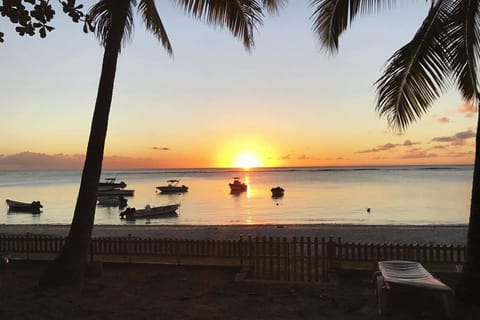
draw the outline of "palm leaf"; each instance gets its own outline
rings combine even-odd
[[[279,10],[281,6],[283,6],[285,2],[285,0],[262,0],[263,6],[263,7],[267,9],[268,12],[273,13],[278,13]]]
[[[253,31],[256,26],[261,24],[263,16],[262,8],[256,1],[250,0],[174,0],[178,5],[184,8],[185,11],[195,17],[203,20],[210,24],[225,26],[229,29],[234,36],[242,40],[245,47],[249,49],[254,46]],[[266,4],[274,2],[265,0]]]
[[[174,53],[169,39],[166,31],[156,8],[154,0],[140,0],[138,7],[138,9],[145,23],[147,30],[150,30],[155,36],[159,40],[170,55]]]
[[[477,60],[479,57],[479,46],[480,32],[477,20],[480,14],[480,10],[478,1],[458,1],[454,1],[451,16],[445,32],[445,36],[448,40],[449,46],[447,47],[450,55],[451,69],[457,86],[464,99],[472,101],[476,106],[480,100],[480,95],[478,86],[477,65]]]
[[[113,34],[112,31],[116,32],[120,30],[120,39],[119,43],[125,43],[125,41],[129,39],[133,31],[133,17],[132,6],[136,4],[135,0],[100,0],[95,5],[90,8],[89,13],[92,22],[95,26],[95,33],[102,46],[106,46],[109,35]],[[112,27],[114,22],[114,16],[119,23],[117,31]],[[120,46],[117,51],[120,51]]]
[[[445,38],[442,34],[449,14],[449,8],[444,1],[438,1],[430,10],[422,25],[410,42],[400,49],[390,58],[386,69],[380,79],[376,82],[378,98],[376,109],[381,116],[386,116],[390,126],[401,131],[427,111],[435,99],[437,99],[446,86],[446,80],[449,74],[448,58],[446,49]]]
[[[374,13],[394,6],[397,0],[312,0],[310,4],[314,9],[311,19],[313,22],[313,31],[318,36],[323,48],[332,53],[338,51],[338,39],[341,34],[352,22],[355,17],[359,14],[365,14]]]

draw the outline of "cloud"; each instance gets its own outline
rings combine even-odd
[[[79,170],[83,168],[85,156],[78,154],[71,155],[65,154],[54,154],[36,153],[28,151],[12,155],[0,156],[0,170]],[[158,166],[158,164],[155,160],[151,159],[134,158],[117,156],[105,156],[103,160],[103,168],[108,169],[139,168],[153,168]]]
[[[172,150],[168,147],[156,147],[156,146],[151,149],[156,150],[165,151],[169,151]]]
[[[406,159],[410,159],[427,158],[431,158],[439,156],[435,153],[428,152],[424,150],[417,149],[413,149],[409,151],[404,155],[400,158]]]
[[[455,134],[452,136],[448,136],[436,137],[431,140],[433,142],[451,142],[456,145],[462,145],[464,141],[462,141],[468,139],[476,137],[475,136],[475,132],[471,130],[466,130],[468,131],[459,132]]]
[[[470,102],[466,102],[459,106],[460,107],[456,110],[460,113],[463,114],[465,114],[466,117],[472,117],[474,113],[475,113],[479,110]]]
[[[364,150],[358,151],[354,153],[370,153],[384,151],[392,149],[397,147],[406,146],[410,146],[415,145],[420,143],[416,142],[413,142],[409,140],[405,140],[404,143],[399,144],[387,143],[379,146],[375,148]]]
[[[446,117],[441,117],[437,119],[437,122],[442,123],[447,123],[451,121]]]
[[[302,154],[304,155],[299,156],[298,159],[299,160],[306,160],[310,159],[310,157],[306,155]]]
[[[291,159],[291,155],[289,154],[287,155],[285,155],[281,157],[281,160],[290,160]]]

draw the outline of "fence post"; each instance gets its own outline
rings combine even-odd
[[[333,240],[333,237],[329,237],[329,241],[327,243],[327,268],[326,272],[327,276],[327,281],[328,279],[328,274],[333,265],[335,264],[336,260],[336,244]]]
[[[131,253],[132,252],[131,247],[132,246],[131,241],[131,234],[128,234],[127,239],[127,251],[128,263],[131,263],[132,262]]]
[[[239,245],[239,252],[238,250],[239,254],[240,262],[240,266],[243,267],[243,236],[244,235],[240,234]]]
[[[27,261],[29,261],[30,257],[29,255],[30,251],[30,244],[29,246],[30,242],[29,240],[30,236],[30,234],[28,231],[26,234],[25,244],[25,248]]]

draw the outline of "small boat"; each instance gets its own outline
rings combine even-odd
[[[188,191],[188,187],[184,185],[178,185],[179,181],[180,180],[173,179],[171,180],[167,180],[167,185],[165,186],[157,186],[156,189],[157,189],[162,193],[166,194],[179,193],[183,193]]]
[[[116,195],[112,196],[100,196],[97,198],[98,202],[98,205],[104,207],[116,207],[123,208],[127,206],[127,200],[124,196],[120,195]]]
[[[171,204],[173,205],[168,205],[155,207],[151,207],[148,205],[143,209],[136,210],[135,208],[128,208],[124,211],[120,213],[120,218],[123,219],[132,220],[140,218],[154,218],[169,217],[176,216],[177,214],[176,210],[179,208],[180,204]]]
[[[122,196],[129,197],[134,195],[134,191],[136,190],[124,189],[119,189],[111,188],[109,189],[99,189],[97,192],[97,196],[101,197],[104,196]]]
[[[122,189],[126,187],[127,185],[124,181],[118,182],[116,182],[116,178],[105,178],[104,182],[99,182],[98,186],[100,190],[101,189],[110,189],[117,188]]]
[[[230,189],[231,189],[231,193],[238,193],[243,192],[247,190],[247,186],[245,183],[241,182],[239,177],[233,177],[234,181],[231,183],[229,183]]]
[[[272,196],[272,198],[279,198],[284,196],[284,189],[278,186],[277,187],[271,188]]]
[[[34,201],[30,203],[21,202],[8,199],[6,199],[6,202],[9,207],[9,211],[14,212],[23,212],[36,213],[40,213],[43,207],[40,202],[41,201]]]

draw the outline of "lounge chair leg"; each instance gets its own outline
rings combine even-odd
[[[454,299],[452,292],[443,292],[441,295],[446,314],[449,320],[453,318],[453,307]]]
[[[375,292],[377,301],[377,311],[379,315],[385,315],[387,312],[387,290],[385,282],[383,276],[379,275],[376,278],[375,288]]]

